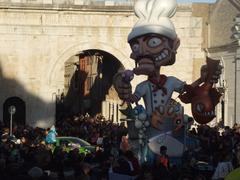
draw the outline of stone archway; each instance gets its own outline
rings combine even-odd
[[[47,73],[48,81],[47,83],[53,88],[58,86],[55,82],[54,80],[58,77],[63,75],[59,72],[61,72],[61,68],[64,67],[64,62],[73,56],[78,54],[84,50],[89,49],[96,49],[101,50],[107,52],[111,54],[115,57],[123,64],[126,69],[133,69],[135,65],[134,61],[130,60],[129,56],[130,54],[130,49],[126,50],[121,50],[116,48],[110,44],[109,44],[105,42],[94,42],[96,43],[90,42],[83,42],[70,46],[64,50],[65,51],[50,62],[49,63],[49,69]]]
[[[116,48],[110,44],[103,42],[99,42],[95,43],[91,42],[84,42],[69,46],[69,48],[65,48],[66,50],[61,54],[53,60],[49,62],[49,69],[47,75],[48,79],[47,81],[48,85],[52,92],[57,94],[58,90],[64,89],[64,65],[67,60],[74,56],[79,54],[84,51],[88,50],[97,51],[101,51],[107,53],[112,56],[121,63],[124,67],[124,69],[133,69],[135,65],[134,61],[129,58],[129,53],[130,55],[129,49],[122,50]],[[113,119],[115,122],[118,115],[118,120],[120,120],[120,112],[118,112],[119,108],[118,104],[122,103],[120,102],[112,101],[112,99],[107,97],[107,101],[104,101],[102,107],[102,111],[104,115],[105,113],[107,117]],[[117,116],[113,116],[113,114],[118,114]],[[133,80],[133,84],[136,80]],[[134,88],[135,86],[136,82],[133,86]],[[62,77],[62,79],[58,78]]]
[[[103,101],[111,101],[111,106],[113,106],[113,102],[115,102],[115,116],[112,111],[110,116],[108,113],[108,116],[112,117],[117,116],[117,103],[121,102],[118,97],[117,93],[113,87],[113,78],[116,73],[124,68],[118,59],[111,54],[107,52],[101,50],[91,49],[87,49],[77,55],[72,57],[65,62],[64,85],[64,93],[63,108],[58,107],[55,109],[64,109],[69,114],[79,114],[77,113],[85,114],[87,113],[93,116],[99,113],[102,113],[103,105]]]
[[[3,121],[5,125],[9,126],[10,122],[10,118],[9,107],[11,106],[15,106],[16,110],[15,114],[13,116],[13,124],[20,125],[25,125],[26,121],[26,106],[25,101],[18,97],[8,97],[10,98],[6,99],[3,105]]]

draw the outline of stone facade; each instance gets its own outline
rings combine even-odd
[[[107,1],[103,4],[92,5],[84,4],[86,1],[74,0],[10,0],[0,0],[0,23],[0,83],[1,87],[0,94],[0,117],[3,117],[3,104],[8,97],[16,96],[21,98],[26,104],[26,123],[32,126],[48,127],[54,123],[55,107],[55,97],[59,89],[64,89],[64,63],[71,57],[84,50],[91,49],[98,49],[110,53],[122,63],[126,69],[132,69],[135,63],[129,58],[130,52],[130,48],[127,42],[127,36],[137,19],[133,14],[131,5],[121,4],[114,5]],[[192,4],[188,4],[179,6],[176,14],[173,19],[177,33],[181,40],[181,45],[178,51],[176,64],[162,69],[164,74],[175,76],[190,83],[199,76],[200,66],[205,62],[205,54],[202,48],[203,44],[204,22],[204,18],[200,16],[194,16],[194,9]],[[133,87],[143,78],[141,77],[135,77],[133,83]],[[185,110],[190,116],[189,106],[185,106]]]
[[[217,120],[225,119],[224,120],[225,125],[231,126],[235,123],[240,123],[240,70],[239,66],[240,62],[240,48],[239,44],[236,39],[232,38],[234,27],[234,18],[239,15],[240,9],[240,5],[239,1],[231,0],[220,0],[211,8],[210,25],[211,29],[210,34],[210,39],[207,51],[211,57],[216,59],[220,59],[222,64],[224,68],[222,76],[219,84],[218,85],[219,88],[224,90],[224,95],[222,99],[224,106],[219,104],[218,111],[218,115]]]

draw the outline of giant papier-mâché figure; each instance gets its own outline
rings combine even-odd
[[[202,66],[201,71],[201,75],[199,79],[189,85],[175,77],[161,74],[160,67],[174,64],[176,56],[177,50],[180,44],[180,40],[177,36],[174,26],[170,19],[175,13],[177,5],[176,0],[138,0],[135,4],[134,10],[136,15],[139,19],[128,36],[128,42],[130,45],[132,52],[130,56],[135,62],[136,66],[133,70],[129,70],[117,73],[114,78],[114,86],[119,96],[124,102],[137,104],[142,97],[146,108],[144,108],[138,104],[134,110],[135,114],[135,125],[139,132],[139,143],[142,148],[141,155],[146,156],[141,161],[146,161],[148,146],[155,153],[159,153],[159,148],[162,144],[168,146],[168,154],[175,156],[180,156],[176,149],[183,149],[182,145],[174,135],[177,130],[183,125],[183,118],[179,117],[183,115],[183,109],[180,104],[171,98],[174,91],[179,93],[179,98],[185,103],[191,103],[192,107],[192,113],[194,118],[197,122],[202,124],[210,122],[215,116],[214,109],[220,98],[220,94],[213,88],[213,84],[217,82],[221,71],[221,66],[218,65],[219,61],[207,58],[207,64]],[[132,93],[132,88],[130,83],[133,73],[136,75],[145,75],[149,78],[137,85],[134,93]]]

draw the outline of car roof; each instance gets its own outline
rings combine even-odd
[[[59,136],[55,138],[59,139],[63,139],[61,140],[67,139],[71,140],[72,139],[80,141],[85,144],[90,146],[91,144],[88,142],[82,139],[77,137],[67,136]]]

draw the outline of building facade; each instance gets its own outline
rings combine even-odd
[[[221,64],[224,68],[220,81],[217,85],[217,88],[224,93],[220,103],[217,108],[217,116],[216,120],[223,120],[225,125],[232,127],[235,123],[240,123],[240,46],[239,41],[240,37],[235,37],[237,32],[237,25],[236,19],[240,14],[240,2],[236,0],[219,0],[212,6],[210,16],[209,23],[210,27],[208,47],[205,50],[208,55],[213,58],[221,60]]]
[[[99,52],[104,56],[105,62],[111,61],[114,62],[118,61],[122,68],[127,69],[134,69],[135,63],[129,58],[130,52],[130,48],[127,42],[127,36],[134,24],[137,20],[133,12],[133,1],[101,1],[79,0],[0,0],[0,34],[0,84],[1,88],[0,93],[0,120],[4,121],[8,121],[9,117],[8,107],[14,102],[17,107],[16,114],[21,111],[25,111],[25,116],[15,114],[15,121],[24,122],[32,126],[48,127],[55,123],[56,103],[56,99],[64,91],[66,84],[67,71],[66,64],[73,58],[73,64],[81,52]],[[177,60],[175,64],[162,69],[164,74],[173,75],[186,82],[190,83],[199,77],[201,65],[205,63],[206,48],[211,54],[208,44],[210,40],[214,41],[210,32],[211,27],[210,15],[212,11],[212,5],[206,4],[180,4],[173,19],[177,34],[181,40],[181,44],[177,54]],[[102,110],[103,114],[116,120],[116,116],[119,112],[119,105],[121,103],[109,86],[109,92],[105,94],[105,98],[102,103]],[[135,77],[133,81],[133,88],[138,82],[142,81],[143,77]],[[191,116],[190,105],[185,105],[185,112]],[[18,107],[24,106],[23,110],[19,110]],[[105,76],[111,76],[110,73]]]

